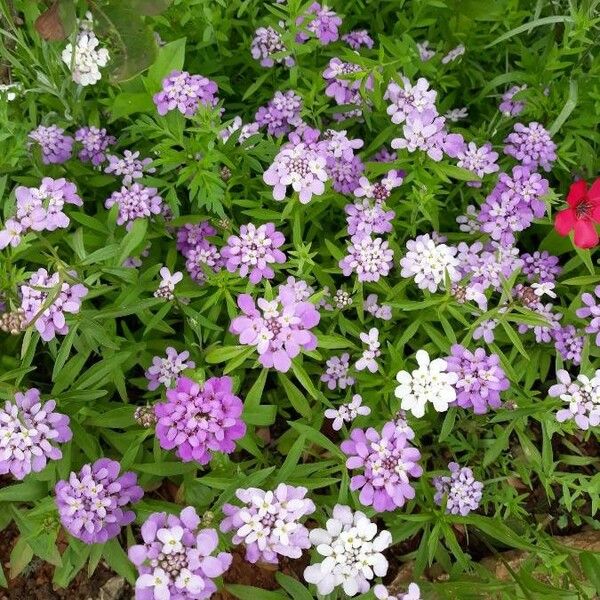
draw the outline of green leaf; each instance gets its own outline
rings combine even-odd
[[[594,587],[597,594],[600,595],[600,554],[584,551],[579,554],[579,560],[586,576],[590,582]]]
[[[90,8],[98,22],[99,37],[109,39],[113,42],[112,47],[110,69],[111,79],[114,83],[130,79],[147,68],[154,62],[157,52],[157,47],[153,32],[144,22],[140,13],[133,3],[128,3],[121,0],[110,0],[107,4],[101,3],[97,0],[87,0]]]
[[[290,600],[287,596],[279,592],[268,591],[263,589],[250,586],[235,584],[226,584],[225,589],[237,598],[241,600]]]
[[[147,16],[155,16],[160,14],[167,10],[171,4],[173,0],[131,0],[132,2],[133,8],[141,14]]]
[[[292,406],[299,414],[309,419],[311,418],[312,414],[310,405],[300,390],[289,380],[287,376],[281,373],[278,373],[278,378],[281,383]]]
[[[244,403],[245,409],[251,409],[260,405],[261,400],[269,369],[263,368],[258,377],[246,395]]]
[[[135,93],[123,93],[116,95],[112,104],[109,110],[111,116],[109,124],[120,118],[126,117],[132,114],[140,112],[149,113],[153,113],[155,109],[154,103],[150,94],[142,92]]]
[[[529,32],[533,29],[544,25],[560,23],[572,23],[573,19],[569,16],[562,15],[564,16],[551,16],[545,17],[531,21],[513,29],[498,37],[492,42],[485,46],[486,49],[494,46],[515,36],[525,32]]]
[[[227,346],[223,347],[217,347],[207,352],[204,358],[210,364],[215,364],[225,362],[238,357],[247,350],[248,346]]]
[[[288,422],[290,426],[295,429],[309,440],[317,445],[330,451],[335,456],[341,460],[345,460],[345,456],[337,445],[336,445],[321,433],[312,427],[298,422]]]
[[[148,219],[135,219],[131,228],[124,237],[119,246],[119,254],[115,262],[117,266],[121,265],[125,259],[132,255],[134,250],[144,242],[144,241],[148,226]]]
[[[479,515],[470,515],[466,517],[456,517],[452,519],[459,523],[476,526],[475,527],[494,539],[508,546],[519,549],[539,552],[539,548],[527,541],[523,536],[516,533],[501,521],[496,519]]]
[[[313,600],[312,594],[297,580],[281,572],[276,572],[275,576],[277,581],[281,586],[290,596],[294,600]]]
[[[577,104],[578,96],[578,86],[577,81],[571,80],[569,83],[569,92],[568,97],[560,113],[550,127],[549,130],[550,135],[554,136],[558,132],[575,108]]]
[[[6,486],[0,489],[0,502],[32,502],[47,496],[47,484],[41,481],[31,480],[29,480],[18,484]]]
[[[117,539],[113,538],[104,544],[103,556],[110,567],[118,574],[125,578],[129,583],[133,585],[137,579],[134,567],[130,562],[127,555],[119,543]]]
[[[4,588],[8,588],[8,583],[2,566],[0,563],[0,587]]]
[[[186,38],[181,38],[168,43],[159,49],[157,57],[148,72],[148,81],[151,92],[160,89],[162,80],[175,70],[180,71],[183,69],[185,58]]]

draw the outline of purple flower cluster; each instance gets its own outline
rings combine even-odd
[[[66,320],[66,314],[76,314],[80,310],[82,298],[86,296],[88,292],[87,288],[81,284],[72,284],[62,281],[58,273],[49,275],[46,269],[40,268],[37,272],[33,273],[28,282],[20,286],[20,291],[22,302],[21,307],[28,322],[34,324],[43,341],[51,341],[57,334],[66,335],[69,330]],[[75,277],[76,273],[72,272],[68,276]]]
[[[18,246],[23,235],[30,231],[53,231],[60,228],[68,228],[70,221],[69,217],[63,212],[66,204],[82,206],[83,202],[77,193],[76,186],[63,178],[55,179],[44,177],[39,187],[30,187],[18,186],[15,191],[16,207],[16,213],[14,217],[7,220],[4,229],[0,231],[0,250],[10,245],[14,247]]]
[[[217,83],[201,75],[190,75],[187,71],[175,71],[163,80],[161,91],[154,95],[153,99],[159,114],[164,115],[171,111],[176,109],[186,117],[192,117],[197,111],[200,105],[211,107],[216,106],[218,99],[216,95],[218,90]]]
[[[475,414],[484,414],[490,409],[496,409],[501,407],[500,393],[509,388],[510,384],[500,364],[499,356],[492,354],[488,356],[483,348],[478,348],[473,352],[458,344],[454,344],[451,349],[451,355],[446,358],[447,371],[457,373],[458,381],[454,384],[457,391],[456,404],[462,408],[472,408]]]
[[[136,600],[204,600],[213,596],[217,589],[213,579],[220,576],[231,566],[232,555],[223,551],[213,555],[217,548],[219,540],[217,532],[211,528],[201,528],[201,520],[192,506],[181,509],[179,516],[162,513],[152,513],[143,524],[141,530],[143,544],[131,546],[128,552],[129,559],[137,568],[139,576],[136,582]]]
[[[91,162],[93,166],[98,166],[104,162],[106,158],[106,152],[109,147],[116,144],[117,139],[113,136],[108,134],[105,128],[100,129],[94,126],[79,128],[75,133],[75,140],[81,144],[81,148],[78,154],[78,158],[83,162]]]
[[[528,167],[517,166],[512,169],[512,176],[505,173],[500,174],[497,184],[486,198],[479,212],[478,219],[482,231],[489,234],[492,238],[506,246],[515,243],[515,232],[522,231],[530,226],[535,218],[540,218],[544,216],[546,208],[544,202],[540,199],[548,192],[548,181]]]
[[[557,377],[559,382],[550,388],[548,394],[552,397],[559,397],[569,406],[558,411],[556,415],[557,421],[561,423],[570,420],[574,420],[577,427],[585,431],[592,427],[600,426],[600,369],[595,371],[594,376],[590,377],[580,373],[574,381],[566,370],[557,370]]]
[[[361,29],[363,30],[356,30],[342,36],[342,41],[346,42],[351,48],[355,50],[359,50],[363,46],[370,49],[373,48],[374,42],[370,36],[367,30]]]
[[[380,305],[378,301],[378,296],[375,294],[370,294],[365,300],[364,304],[364,308],[366,311],[374,316],[383,320],[391,320],[392,315],[391,306],[383,304]]]
[[[298,302],[294,294],[285,289],[280,289],[276,299],[270,301],[264,298],[259,298],[257,304],[249,294],[238,295],[237,303],[243,314],[232,321],[230,331],[238,336],[241,344],[255,346],[259,355],[259,363],[268,368],[274,367],[278,371],[287,372],[291,365],[291,360],[303,350],[314,350],[317,345],[317,338],[309,331],[319,323],[320,315],[312,303],[303,301]]]
[[[69,427],[69,417],[56,411],[56,402],[52,400],[42,403],[39,389],[31,388],[22,393],[18,392],[14,393],[14,401],[7,400],[0,410],[0,474],[4,475],[9,473],[21,481],[31,472],[41,472],[46,466],[48,460],[61,460],[62,453],[58,445],[70,441],[72,433]]]
[[[344,194],[351,194],[356,188],[364,170],[364,166],[360,158],[353,152],[362,147],[364,143],[362,139],[349,139],[344,131],[327,130],[324,135],[324,139],[320,142],[316,143],[319,134],[317,130],[304,131],[303,139],[310,139],[311,134],[315,141],[315,147],[326,159],[326,171],[331,179],[333,189]],[[291,140],[294,134],[290,134]]]
[[[356,116],[360,116],[361,112],[360,107],[363,103],[360,91],[362,87],[367,90],[373,90],[373,79],[372,75],[368,75],[364,72],[362,67],[352,62],[346,62],[336,57],[331,59],[328,66],[323,72],[323,77],[327,83],[325,91],[325,95],[334,99],[337,105],[353,105],[357,108],[355,109],[333,117],[339,120]]]
[[[279,248],[285,243],[284,235],[277,231],[273,223],[264,224],[257,227],[253,224],[241,225],[239,236],[235,235],[230,236],[225,247],[221,249],[221,254],[224,259],[227,270],[232,273],[238,271],[241,277],[248,277],[252,284],[256,284],[264,278],[271,279],[276,275],[270,265],[274,263],[283,264],[287,258]]]
[[[287,67],[293,66],[295,62],[291,56],[284,54],[274,58],[273,55],[287,52],[287,48],[283,42],[280,33],[272,27],[259,27],[256,31],[251,44],[251,55],[255,60],[259,60],[262,67],[273,67],[276,63],[283,64]]]
[[[531,254],[525,253],[521,255],[522,265],[522,271],[529,281],[533,282],[537,281],[541,283],[546,282],[554,283],[561,270],[558,257],[551,255],[546,251],[536,251]]]
[[[288,186],[292,187],[293,191],[298,192],[300,203],[305,204],[311,201],[313,195],[322,195],[326,189],[324,183],[329,179],[326,170],[326,157],[316,149],[311,149],[304,142],[285,144],[275,157],[273,162],[263,174],[263,179],[266,184],[273,187],[273,198],[278,201],[285,200]]]
[[[446,513],[465,516],[479,507],[482,496],[483,484],[475,480],[472,470],[467,467],[460,467],[456,462],[451,462],[448,466],[450,472],[449,476],[436,477],[433,481],[436,490],[434,501],[441,507],[445,495],[447,497],[446,506]]]
[[[581,357],[585,342],[585,337],[579,334],[573,325],[568,325],[559,327],[553,330],[553,336],[555,348],[563,360],[573,362],[574,365],[579,365],[581,361]]]
[[[153,363],[147,370],[145,374],[148,384],[148,389],[152,391],[163,385],[167,388],[171,388],[175,383],[178,378],[180,373],[187,369],[193,369],[196,364],[192,361],[188,360],[190,352],[186,351],[179,353],[172,347],[167,347],[166,352],[166,357],[154,356]]]
[[[255,116],[255,121],[262,127],[266,127],[267,131],[270,135],[279,136],[285,135],[293,128],[301,125],[302,98],[291,89],[285,92],[277,91],[267,105],[259,108]]]
[[[556,151],[556,145],[552,140],[548,131],[540,124],[536,122],[531,122],[527,126],[520,123],[515,124],[513,131],[504,141],[506,145],[504,149],[505,154],[512,156],[519,161],[524,166],[534,170],[541,166],[546,171],[550,171],[552,165],[557,158]]]
[[[581,298],[584,306],[576,310],[577,316],[584,319],[591,317],[591,319],[585,330],[589,334],[596,334],[595,342],[597,346],[600,346],[600,284],[594,288],[594,295],[587,292],[583,293]]]
[[[487,143],[478,148],[475,143],[471,142],[465,145],[457,155],[457,165],[462,168],[469,170],[480,179],[484,177],[484,175],[493,173],[498,171],[499,167],[496,162],[498,158],[498,153],[492,150],[491,144]],[[479,181],[467,182],[471,187],[481,187],[481,182]]]
[[[140,151],[132,152],[125,149],[123,157],[111,155],[107,155],[108,164],[105,168],[105,173],[113,174],[122,177],[123,185],[128,186],[135,180],[143,177],[144,172],[151,173],[155,172],[155,169],[151,167],[152,159],[148,158],[140,159]]]
[[[342,23],[341,19],[335,12],[324,5],[320,5],[318,2],[314,2],[309,7],[304,16],[300,16],[295,23],[301,26],[307,19],[308,23],[306,30],[312,34],[324,45],[337,41],[339,35],[338,30]],[[309,35],[302,31],[297,36],[297,42],[303,42],[309,39]]]
[[[217,272],[221,270],[224,265],[224,260],[218,248],[207,239],[216,234],[216,230],[208,221],[204,221],[197,224],[186,224],[177,230],[177,248],[186,260],[186,269],[194,281],[200,284],[204,283],[207,278],[207,272]]]
[[[326,362],[326,371],[321,375],[320,380],[327,384],[327,386],[331,391],[337,388],[344,389],[353,385],[355,381],[354,378],[349,375],[349,359],[350,357],[348,353],[343,353],[342,355],[329,358]]]
[[[403,137],[394,138],[391,143],[393,149],[405,149],[410,153],[420,150],[425,152],[432,160],[440,161],[444,154],[454,158],[465,151],[465,143],[462,135],[449,133],[446,128],[446,118],[439,115],[435,102],[437,94],[435,90],[429,89],[429,82],[424,78],[419,78],[414,87],[406,77],[402,77],[402,85],[396,82],[390,82],[383,98],[390,101],[387,112],[394,124],[403,124]]]
[[[352,239],[347,249],[347,255],[339,261],[339,266],[345,276],[349,276],[354,272],[360,282],[376,282],[382,277],[386,277],[393,266],[393,251],[389,246],[388,242],[379,237],[373,238],[367,235],[350,238]]]
[[[230,377],[210,377],[203,385],[184,377],[177,378],[175,389],[169,389],[166,394],[167,399],[165,403],[159,403],[154,407],[157,418],[156,435],[162,448],[169,450],[176,448],[177,456],[184,462],[195,461],[203,465],[209,462],[214,452],[232,453],[235,449],[235,441],[245,436],[246,426],[241,417],[243,408],[242,401],[232,393],[232,381]]]
[[[274,491],[265,491],[257,488],[237,489],[236,496],[244,505],[240,507],[227,503],[222,507],[225,517],[220,526],[223,532],[234,531],[233,544],[244,544],[246,548],[246,559],[251,563],[261,562],[278,564],[278,555],[296,559],[301,557],[302,550],[310,548],[309,531],[299,520],[316,511],[313,501],[306,498],[307,489],[303,487],[296,487],[280,483]]]
[[[56,125],[46,126],[41,125],[29,133],[29,139],[39,145],[42,156],[42,162],[45,164],[62,164],[71,158],[74,141],[73,137],[65,134],[64,130]]]
[[[206,242],[208,237],[214,236],[217,232],[215,228],[207,221],[203,221],[196,224],[187,223],[177,230],[177,250],[187,259],[191,251]]]
[[[521,86],[513,86],[506,91],[502,96],[500,106],[499,104],[499,109],[503,116],[508,117],[518,116],[523,110],[526,104],[522,101],[514,100],[514,96],[527,88],[526,84]]]
[[[120,475],[120,463],[103,457],[92,464],[85,464],[79,473],[71,472],[68,482],[62,479],[55,485],[56,501],[61,522],[70,534],[88,544],[103,543],[119,534],[122,527],[132,523],[135,518],[133,511],[126,509],[127,505],[138,502],[143,497],[143,490],[137,483],[137,475],[131,471]]]
[[[127,230],[131,229],[134,220],[142,218],[150,218],[154,215],[158,215],[162,213],[163,209],[163,199],[157,192],[156,188],[147,187],[135,182],[130,187],[122,186],[121,191],[114,191],[111,195],[105,202],[105,207],[110,208],[117,203],[118,209],[117,223],[121,225],[125,224]]]
[[[385,423],[381,433],[372,428],[366,430],[358,429],[352,430],[349,440],[342,442],[341,449],[349,457],[346,462],[347,469],[362,469],[364,474],[351,477],[350,490],[361,490],[359,500],[365,506],[372,506],[377,512],[392,511],[404,505],[406,501],[415,497],[415,491],[409,481],[409,477],[419,477],[422,473],[422,469],[418,462],[421,457],[420,452],[409,444],[406,433],[397,429],[395,421]]]

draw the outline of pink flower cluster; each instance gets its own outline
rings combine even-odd
[[[239,336],[240,344],[255,346],[259,355],[259,363],[268,368],[274,367],[278,371],[287,372],[291,366],[291,360],[303,350],[314,350],[317,345],[317,338],[309,331],[319,323],[320,316],[313,304],[303,301],[298,302],[292,292],[281,288],[276,298],[270,301],[260,297],[257,302],[248,294],[238,296],[237,303],[243,314],[232,321],[230,331]]]
[[[175,389],[169,389],[166,394],[167,399],[165,403],[159,403],[154,407],[157,419],[156,434],[162,448],[169,450],[176,449],[177,456],[184,462],[195,461],[203,465],[209,462],[214,452],[232,453],[235,449],[235,441],[245,436],[246,426],[241,417],[243,407],[241,399],[233,394],[231,377],[210,377],[203,385],[185,377],[178,377]]]

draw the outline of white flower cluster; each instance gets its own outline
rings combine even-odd
[[[360,338],[363,343],[367,345],[367,349],[363,351],[361,358],[355,363],[356,370],[361,371],[367,368],[371,373],[375,373],[378,369],[378,365],[376,361],[381,355],[379,336],[379,332],[377,328],[371,328],[368,333],[360,333]]]
[[[339,431],[342,427],[344,422],[347,423],[351,423],[357,416],[361,415],[365,416],[371,414],[371,409],[366,406],[362,406],[362,398],[359,394],[355,394],[350,403],[340,405],[337,409],[329,409],[325,410],[325,417],[329,419],[333,419],[332,427],[335,431]]]
[[[375,576],[383,577],[387,573],[388,563],[382,552],[392,544],[391,532],[384,530],[378,533],[376,524],[372,522],[360,511],[353,512],[349,506],[336,505],[333,510],[333,518],[328,519],[325,529],[313,529],[310,533],[310,540],[319,554],[326,558],[321,562],[310,565],[304,570],[304,577],[307,582],[315,584],[320,595],[327,595],[340,585],[348,596],[354,596],[359,593],[366,593],[370,588],[370,581]]]
[[[108,63],[110,57],[107,49],[98,47],[100,43],[92,28],[93,19],[91,13],[86,13],[86,20],[80,22],[80,29],[75,44],[75,49],[72,43],[67,44],[61,55],[62,59],[71,69],[73,81],[83,86],[93,85],[101,79],[100,67],[105,67]]]
[[[430,360],[429,354],[423,349],[416,352],[416,359],[419,367],[410,373],[404,370],[399,372],[396,377],[400,385],[395,388],[395,396],[401,400],[401,409],[411,412],[416,418],[424,417],[426,405],[431,402],[437,412],[444,412],[448,410],[449,404],[456,399],[456,391],[453,385],[458,381],[458,375],[453,372],[447,372],[447,364],[445,360],[439,359]]]

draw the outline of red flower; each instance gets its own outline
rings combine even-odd
[[[569,207],[557,213],[555,220],[555,229],[561,235],[567,235],[574,228],[574,242],[577,247],[585,249],[595,247],[600,240],[594,224],[600,223],[600,178],[597,178],[588,191],[587,184],[583,179],[572,184],[566,199]]]

